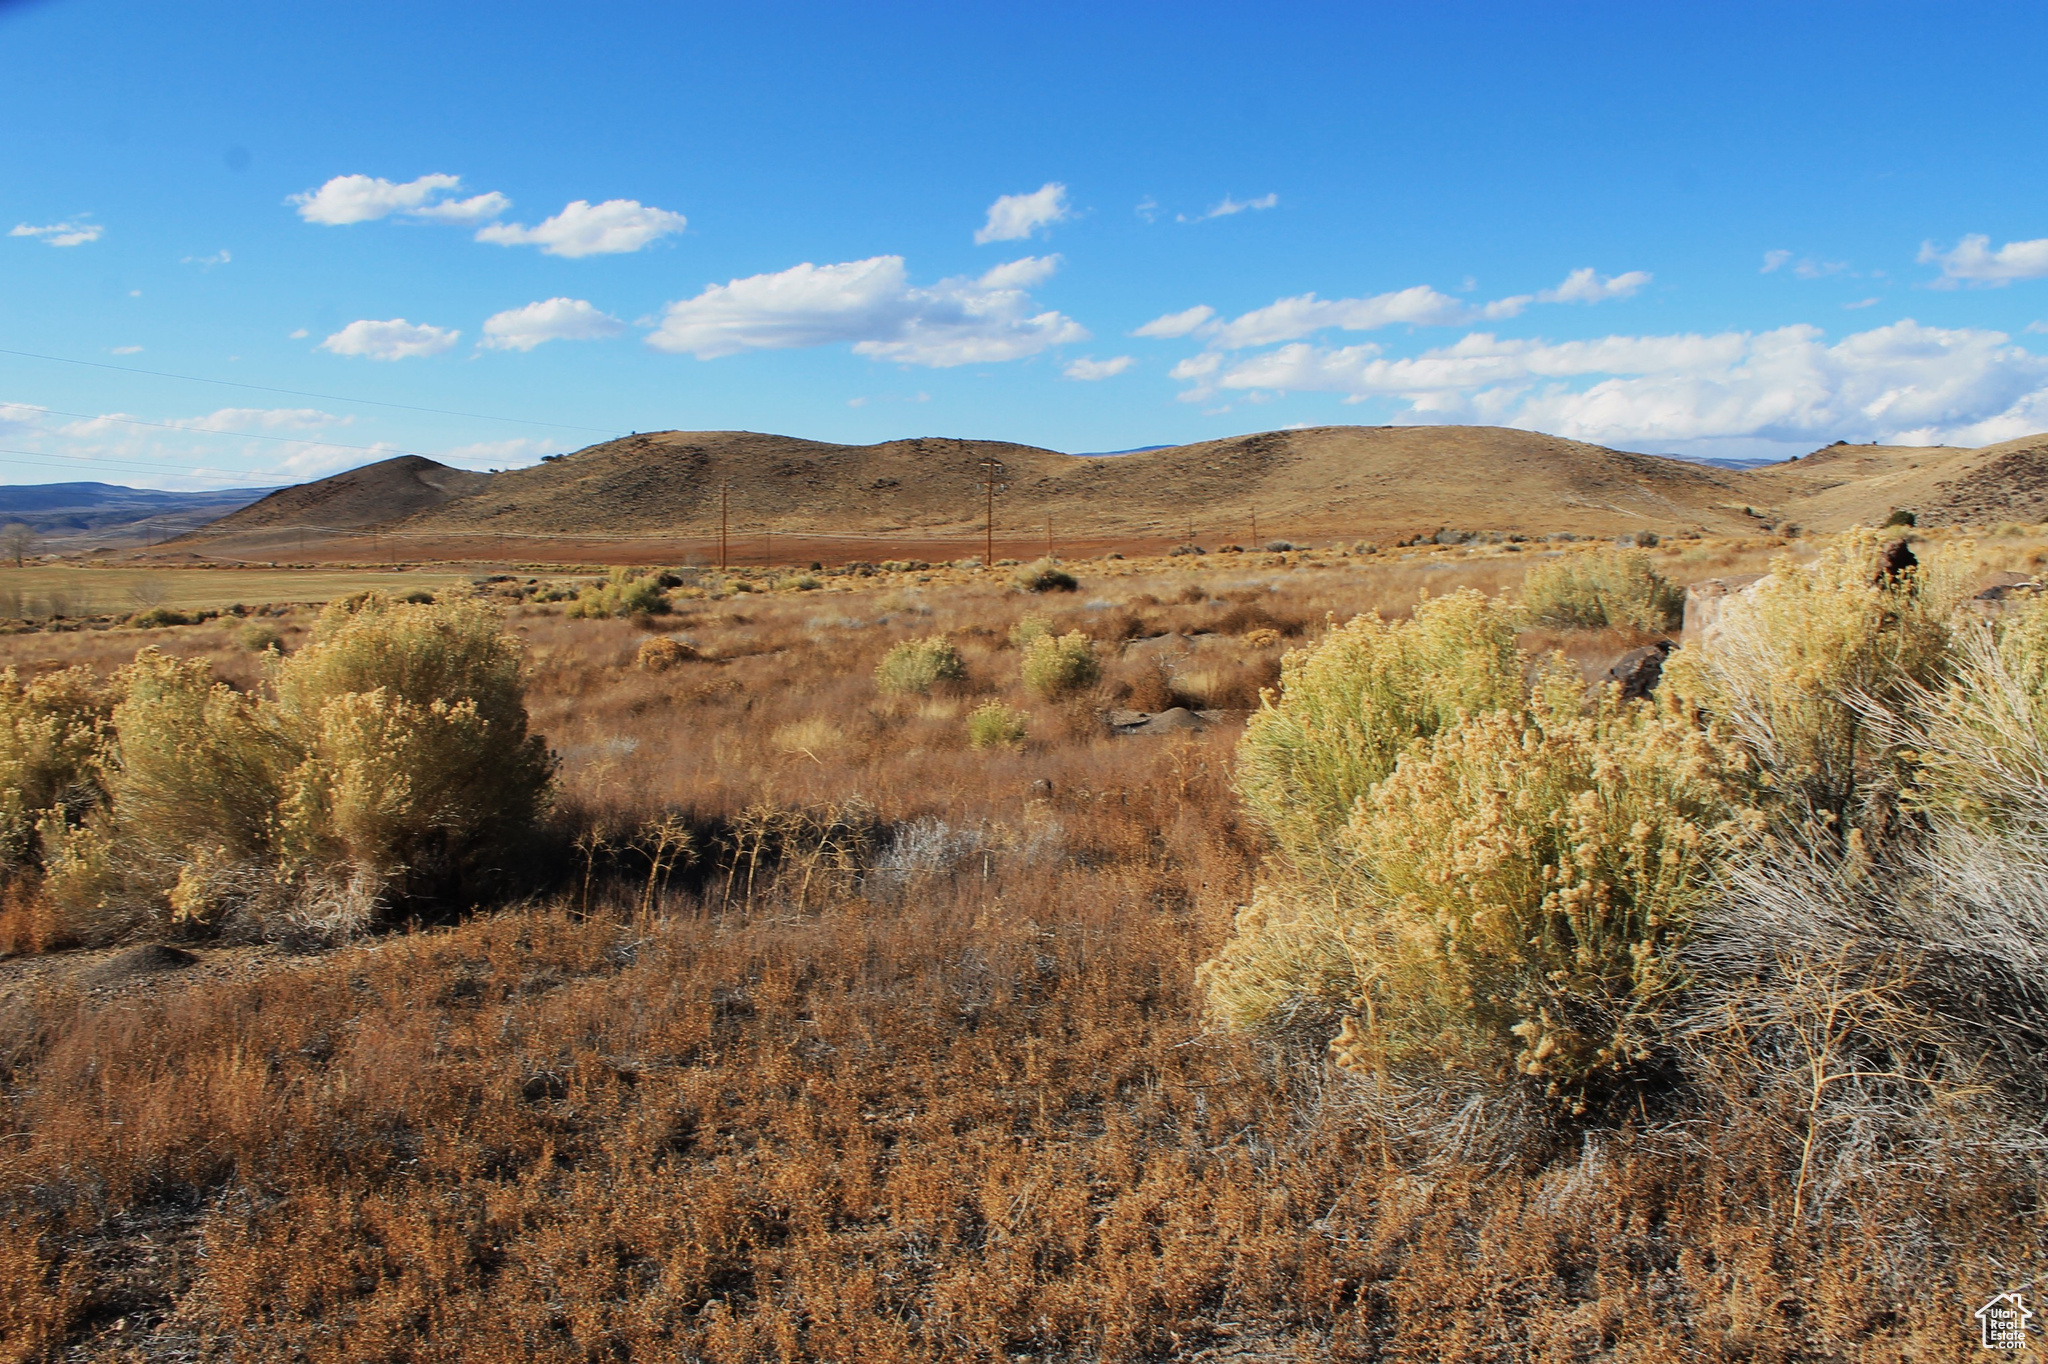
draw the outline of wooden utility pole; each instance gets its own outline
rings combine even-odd
[[[1256,508],[1251,509],[1251,533],[1252,547],[1256,549],[1259,544],[1259,539],[1257,525]]]
[[[772,568],[772,528],[764,530],[764,568]]]
[[[993,504],[996,493],[1002,490],[998,484],[1006,474],[1006,468],[999,459],[989,456],[980,461],[986,499],[985,522],[985,545],[984,568],[992,569],[994,565],[993,542]]]
[[[1046,558],[1049,560],[1054,557],[1054,546],[1051,516],[1048,512],[1046,523]]]
[[[720,569],[723,573],[728,567],[727,541],[728,529],[729,484],[721,482],[721,517],[719,543],[720,547]]]

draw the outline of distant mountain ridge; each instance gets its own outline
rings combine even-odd
[[[268,495],[270,488],[235,488],[188,492],[135,488],[98,482],[69,482],[27,485],[0,485],[0,523],[28,525],[49,549],[59,551],[160,540],[183,534]]]

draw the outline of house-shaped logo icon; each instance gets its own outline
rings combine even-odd
[[[2009,1290],[1996,1296],[1973,1313],[1981,1326],[1981,1346],[1987,1349],[2018,1350],[2027,1348],[2028,1323],[2035,1314],[2025,1303],[2023,1293]]]

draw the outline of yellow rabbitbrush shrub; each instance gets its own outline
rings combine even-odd
[[[1648,554],[1640,550],[1614,548],[1576,555],[1534,567],[1527,575],[1522,586],[1522,602],[1531,619],[1539,624],[1565,629],[1599,629],[1624,626],[1651,633],[1675,629],[1682,619],[1685,590],[1657,573]]]
[[[1896,579],[1880,575],[1882,536],[1858,527],[1828,547],[1808,566],[1777,558],[1768,577],[1729,602],[1713,639],[1675,652],[1664,668],[1664,688],[1719,719],[1752,754],[1767,802],[1787,824],[1825,826],[1841,838],[1863,818],[1868,800],[1896,784],[1885,739],[1860,713],[1864,702],[1896,708],[1909,693],[1941,685],[1950,668],[1950,622],[1960,595],[1958,574],[1939,557]]]
[[[115,823],[136,872],[147,878],[174,878],[200,845],[234,859],[264,861],[271,850],[281,781],[297,757],[272,705],[214,680],[204,661],[175,659],[150,646],[114,678],[122,696],[112,715],[119,740],[109,782]]]
[[[22,681],[11,667],[0,674],[0,881],[41,866],[43,849],[37,826],[53,816],[61,823],[75,823],[101,803],[100,764],[108,732],[109,701],[88,669],[76,667]]]
[[[1101,667],[1093,641],[1081,631],[1057,637],[1047,633],[1032,638],[1024,645],[1021,672],[1025,687],[1040,697],[1052,700],[1084,690],[1101,679]]]
[[[1334,629],[1313,648],[1289,654],[1283,662],[1280,694],[1252,716],[1238,751],[1237,787],[1248,809],[1270,832],[1297,873],[1317,880],[1342,879],[1344,858],[1333,859],[1332,841],[1348,822],[1356,802],[1392,770],[1397,756],[1415,739],[1433,734],[1461,715],[1519,706],[1523,689],[1523,659],[1517,648],[1514,615],[1470,589],[1421,602],[1408,621],[1386,621],[1374,612]]]
[[[970,746],[977,751],[1021,748],[1027,738],[1028,718],[1025,714],[998,701],[990,701],[974,709],[968,716],[966,726]]]
[[[355,605],[330,607],[322,614],[310,642],[274,668],[277,721],[301,758],[279,788],[279,852],[293,869],[341,865],[382,880],[399,896],[445,897],[502,869],[548,804],[554,764],[541,737],[528,734],[521,644],[504,632],[500,613],[474,597],[411,605],[375,595]]]
[[[1745,826],[1737,817],[1739,756],[1727,742],[1686,716],[1603,698],[1586,712],[1556,683],[1525,712],[1477,716],[1412,749],[1355,812],[1345,839],[1365,870],[1369,892],[1350,931],[1372,976],[1356,983],[1379,1026],[1363,1043],[1384,1046],[1391,1060],[1414,1058],[1488,1071],[1512,1068],[1574,1104],[1653,1059],[1661,1011],[1685,977],[1678,960],[1721,853],[1739,841]]]
[[[69,840],[45,890],[75,917],[104,912],[113,901],[152,904],[185,924],[206,925],[239,908],[264,915],[302,890],[348,883],[365,902],[448,900],[470,896],[513,858],[549,799],[553,763],[541,740],[527,732],[521,647],[491,608],[473,599],[403,604],[375,595],[331,605],[300,652],[271,662],[268,694],[242,693],[213,680],[204,662],[183,662],[146,648],[117,676],[116,743],[107,765],[111,807],[105,828]]]
[[[942,635],[935,635],[924,639],[904,641],[891,648],[876,669],[875,678],[878,689],[886,694],[926,694],[941,682],[963,681],[967,676],[965,664],[954,645]]]
[[[1553,665],[1526,707],[1466,717],[1409,746],[1391,773],[1358,801],[1335,843],[1349,873],[1342,883],[1269,880],[1203,975],[1212,1010],[1237,1026],[1343,1023],[1335,1046],[1344,1065],[1411,1064],[1535,1078],[1551,1096],[1577,1108],[1651,1059],[1658,1012],[1684,977],[1677,960],[1716,858],[1741,832],[1733,784],[1740,758],[1726,742],[1685,715],[1603,696],[1588,708],[1575,672]]]
[[[665,614],[670,608],[658,576],[624,568],[613,568],[602,583],[585,588],[568,608],[567,615],[597,619],[639,615]]]

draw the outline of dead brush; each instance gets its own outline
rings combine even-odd
[[[882,833],[882,823],[870,804],[858,798],[814,807],[786,807],[758,801],[737,813],[715,839],[716,856],[726,873],[723,885],[715,894],[721,915],[736,907],[751,914],[762,901],[788,905],[800,914],[810,906],[813,894],[825,899],[849,895],[863,870],[871,864]]]

